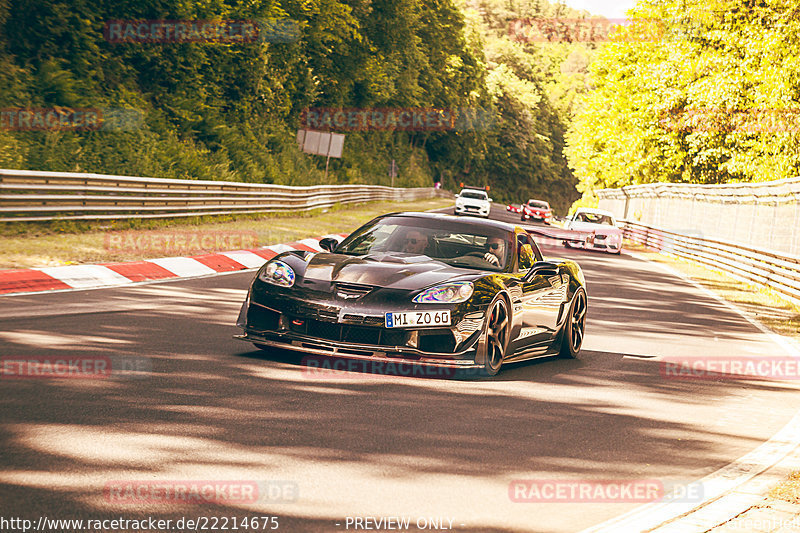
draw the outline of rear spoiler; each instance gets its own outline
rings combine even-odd
[[[579,231],[559,228],[548,228],[531,226],[524,229],[531,235],[540,236],[556,240],[579,243],[585,242],[588,237],[594,234],[594,232]]]

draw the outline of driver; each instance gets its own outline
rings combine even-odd
[[[425,255],[429,244],[428,237],[418,230],[412,229],[406,233],[404,240],[403,252],[421,255]]]
[[[488,237],[486,244],[487,251],[484,255],[484,259],[488,262],[498,267],[502,266],[505,255],[505,240],[499,237]]]

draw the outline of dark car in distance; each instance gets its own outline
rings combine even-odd
[[[544,259],[534,241],[523,228],[501,222],[429,213],[394,213],[375,218],[342,240],[324,239],[319,243],[325,252],[290,251],[277,255],[260,269],[253,280],[237,321],[244,334],[236,336],[263,349],[288,349],[324,356],[371,360],[383,360],[448,368],[462,374],[496,375],[503,363],[545,356],[576,357],[583,341],[587,303],[585,281],[579,265],[567,259]]]

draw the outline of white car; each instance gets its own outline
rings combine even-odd
[[[490,213],[490,205],[492,201],[485,190],[474,188],[464,188],[456,197],[454,212],[455,215],[473,215],[488,218]]]
[[[601,209],[585,208],[579,208],[574,214],[567,218],[568,223],[566,229],[589,233],[582,242],[563,241],[565,246],[602,250],[612,253],[619,254],[622,248],[623,232],[617,225],[614,215],[610,212]]]

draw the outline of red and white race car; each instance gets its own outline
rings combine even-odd
[[[614,215],[608,211],[590,208],[579,208],[572,216],[568,217],[566,229],[587,234],[585,238],[579,242],[564,240],[565,246],[573,246],[582,248],[602,250],[617,254],[621,252],[623,237],[623,232],[617,225]]]
[[[521,206],[519,206],[512,204],[508,204],[506,210],[509,212],[516,213],[520,213],[521,211]]]
[[[602,250],[610,253],[619,254],[622,250],[623,232],[617,225],[613,213],[597,209],[585,208],[579,208],[573,215],[567,218],[566,228],[531,226],[526,227],[526,231],[531,234],[562,242],[564,246],[569,247]]]
[[[552,210],[547,202],[540,200],[530,199],[527,203],[522,205],[521,217],[521,221],[533,220],[540,221],[546,224],[550,224],[552,219]]]

